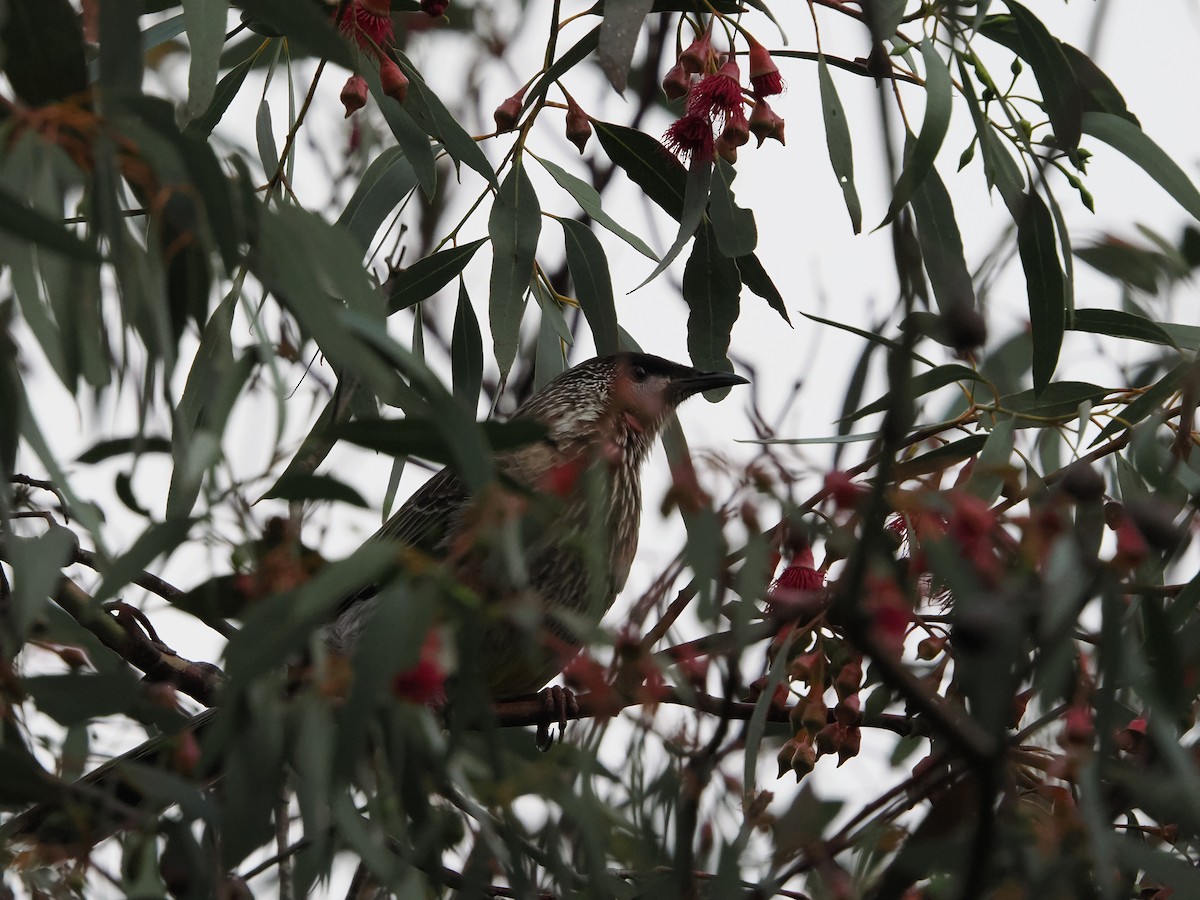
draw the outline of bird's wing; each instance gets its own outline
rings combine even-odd
[[[438,472],[411,496],[375,533],[373,540],[385,539],[404,544],[434,557],[443,555],[446,548],[446,540],[457,524],[466,506],[469,495],[465,485],[459,476],[447,468]]]

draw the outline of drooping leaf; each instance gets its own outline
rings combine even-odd
[[[653,4],[653,0],[606,0],[603,19],[600,28],[597,56],[600,67],[615,90],[620,94],[624,94],[632,58],[643,23]]]
[[[104,603],[132,581],[158,557],[172,552],[186,540],[194,521],[188,517],[154,524],[139,536],[130,549],[102,569],[102,581],[93,596],[93,603]]]
[[[335,29],[325,6],[317,4],[296,3],[291,0],[238,0],[239,6],[318,57],[323,57],[346,69],[354,69],[350,47]]]
[[[143,42],[138,21],[140,11],[134,3],[111,2],[100,5],[98,17],[99,34],[98,81],[102,88],[106,105],[111,109],[114,100],[134,97],[141,93],[144,70],[143,54],[139,51]]]
[[[709,217],[721,252],[730,257],[740,257],[752,254],[757,244],[757,229],[752,211],[738,206],[733,193],[732,183],[737,174],[736,169],[722,158],[717,158],[714,166],[709,205]]]
[[[1120,310],[1090,309],[1077,309],[1070,325],[1071,330],[1100,334],[1165,345],[1179,348],[1176,340],[1163,325],[1142,316]]]
[[[402,419],[362,419],[339,426],[335,431],[340,438],[371,450],[395,456],[413,456],[444,464],[456,463],[454,449],[444,433],[428,418],[407,418]],[[506,422],[490,421],[479,423],[493,450],[498,452],[523,446],[542,439],[546,433],[545,425],[531,420],[516,419]]]
[[[861,233],[862,215],[861,205],[854,182],[854,169],[851,137],[844,109],[838,95],[825,58],[822,54],[818,60],[818,71],[820,94],[829,158],[843,195],[854,233]]]
[[[150,453],[169,453],[171,449],[170,441],[165,437],[150,435],[134,435],[129,437],[101,440],[77,457],[77,463],[92,464],[120,455],[131,453],[137,454]]]
[[[683,213],[688,171],[672,153],[657,140],[635,129],[596,120],[592,123],[597,137],[608,157],[653,201],[678,221]]]
[[[1165,190],[1193,217],[1200,221],[1200,193],[1184,171],[1149,137],[1136,125],[1117,115],[1100,112],[1088,112],[1083,116],[1082,125],[1083,131],[1111,146],[1141,168]]]
[[[558,57],[546,71],[538,78],[527,92],[522,105],[522,111],[529,109],[531,105],[544,97],[548,87],[594,52],[599,45],[600,26],[596,26],[579,39],[567,52]]]
[[[79,260],[99,261],[100,256],[95,247],[76,236],[61,225],[39,212],[29,208],[6,191],[0,189],[0,228],[15,236],[47,247]]]
[[[702,370],[732,372],[733,366],[727,355],[732,328],[739,315],[741,284],[736,262],[720,252],[711,228],[706,226],[698,230],[692,251],[685,266],[682,285],[684,298],[689,307],[688,330],[688,348],[693,365]],[[706,392],[706,398],[714,402],[729,394],[729,388]]]
[[[997,138],[977,96],[968,66],[960,55],[957,61],[962,93],[972,117],[980,147],[985,177],[989,188],[996,188],[1015,220],[1020,214],[1025,186],[1024,178],[1019,167],[1003,144]]]
[[[430,254],[397,273],[391,281],[392,288],[388,303],[388,315],[394,313],[431,297],[448,284],[461,273],[478,249],[488,239],[482,238],[475,241]]]
[[[39,107],[55,103],[80,94],[87,88],[88,80],[80,20],[69,0],[38,0],[38,2],[7,2],[4,19],[0,26],[0,45],[5,50],[0,62],[16,96],[30,106]]]
[[[663,272],[679,255],[700,226],[708,203],[713,167],[711,162],[694,159],[687,173],[684,199],[679,220],[679,229],[671,246],[651,273],[637,287],[643,287]]]
[[[53,594],[62,574],[63,568],[73,561],[77,540],[68,528],[53,525],[38,537],[26,538],[10,535],[5,540],[6,562],[11,566],[13,574],[10,599],[10,627],[15,629],[15,640],[24,640],[28,630],[41,615],[49,597]],[[8,638],[0,638],[0,644],[8,653],[16,654],[18,646],[8,645]]]
[[[451,339],[451,361],[454,396],[473,412],[478,404],[483,378],[483,346],[479,324],[464,281],[460,280],[457,304]]]
[[[495,354],[502,376],[507,375],[516,356],[521,319],[524,311],[525,295],[533,275],[533,266],[541,225],[541,207],[522,163],[518,158],[501,186],[489,217],[489,233],[493,246],[493,258],[491,271],[489,315]]]
[[[581,308],[592,332],[598,355],[606,355],[618,352],[617,316],[607,258],[599,240],[587,226],[574,220],[564,218],[559,220],[563,228],[567,262]]]
[[[391,147],[384,150],[367,168],[337,222],[349,231],[366,253],[383,222],[399,204],[403,202],[416,187],[416,173],[400,148]]]
[[[428,198],[432,198],[436,192],[438,180],[435,153],[426,132],[414,118],[409,103],[402,105],[382,91],[378,73],[374,68],[366,67],[363,71],[371,93],[400,148],[412,167],[422,191]]]
[[[404,106],[427,133],[439,141],[446,152],[456,164],[463,163],[483,177],[493,187],[498,186],[496,175],[486,155],[472,137],[449,111],[435,92],[430,90],[423,76],[403,53],[396,51],[397,61],[402,71],[409,79],[409,94]]]
[[[602,209],[600,195],[593,186],[571,174],[556,164],[538,157],[533,157],[545,168],[558,184],[572,196],[584,211],[595,221],[619,237],[643,255],[657,263],[659,258],[645,242],[622,226]]]
[[[210,102],[205,110],[193,117],[186,127],[186,133],[191,136],[206,138],[220,121],[232,101],[239,91],[254,63],[257,53],[244,60],[234,67],[220,79],[215,88]]]
[[[771,307],[790,325],[792,324],[782,296],[755,254],[749,254],[736,260],[743,285],[758,296],[766,300]]]
[[[1017,224],[1018,250],[1026,278],[1033,345],[1033,375],[1035,390],[1041,390],[1049,384],[1057,364],[1066,319],[1066,289],[1064,276],[1056,250],[1055,229],[1049,210],[1036,192],[1030,192],[1025,199],[1025,208]]]
[[[1159,280],[1165,278],[1173,267],[1172,262],[1160,252],[1111,237],[1074,250],[1075,255],[1099,271],[1128,285],[1150,294],[1158,292]]]
[[[888,224],[907,204],[933,166],[948,130],[952,106],[952,84],[946,62],[940,56],[932,39],[926,39],[921,46],[926,74],[925,110],[920,131],[895,186],[887,214],[878,227]]]
[[[359,492],[346,483],[328,475],[313,474],[286,476],[282,477],[263,495],[263,499],[279,499],[291,502],[312,501],[336,501],[367,509],[368,505]]]
[[[964,381],[979,382],[983,380],[976,371],[960,364],[946,364],[915,375],[911,379],[909,389],[911,396],[915,398],[951,384]],[[890,391],[871,403],[859,409],[848,418],[853,422],[868,415],[888,410],[893,400]]]
[[[1097,402],[1111,393],[1108,389],[1089,383],[1069,381],[1051,383],[1039,391],[1035,389],[1018,392],[1001,398],[1000,407],[1007,411],[1023,415],[1018,417],[1017,428],[1043,424],[1025,417],[1035,419],[1057,419],[1072,418],[1077,414],[1080,404]]]
[[[228,11],[228,0],[183,0],[183,16],[187,31],[190,54],[189,59],[188,95],[184,113],[188,119],[194,119],[206,110],[212,102],[217,81],[221,53],[223,49]]]
[[[1024,7],[1014,0],[1007,3],[1022,39],[1018,53],[1030,64],[1042,94],[1045,110],[1050,120],[1058,146],[1065,150],[1071,151],[1077,148],[1081,133],[1081,119],[1083,112],[1082,93],[1059,41],[1051,35],[1044,24]]]
[[[939,176],[935,167],[930,170],[921,185],[912,196],[912,207],[916,221],[922,257],[939,310],[944,314],[955,308],[974,308],[976,303],[972,280],[965,261],[962,241],[950,196]]]
[[[1005,476],[1009,469],[1014,446],[1014,433],[1015,419],[1011,416],[999,417],[988,435],[974,464],[967,482],[967,490],[990,505],[999,497],[1005,483]]]

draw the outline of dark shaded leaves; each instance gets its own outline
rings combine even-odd
[[[482,238],[475,241],[430,254],[395,275],[391,282],[391,291],[388,302],[389,315],[429,298],[439,291],[460,274],[478,249],[488,239]]]
[[[615,354],[619,348],[616,311],[608,262],[600,241],[586,225],[570,219],[559,219],[563,228],[567,262],[581,308],[592,332],[598,355]]]
[[[698,230],[692,251],[685,266],[683,278],[683,296],[689,307],[688,332],[688,349],[693,364],[702,370],[732,372],[734,368],[727,355],[732,327],[738,316],[741,284],[736,262],[720,252],[711,228],[706,226]],[[706,399],[717,400],[728,394],[729,388],[707,392]]]
[[[1054,222],[1046,205],[1034,191],[1026,195],[1024,208],[1017,224],[1018,249],[1026,279],[1033,343],[1033,376],[1036,391],[1048,386],[1057,364],[1065,325],[1066,297],[1065,280],[1056,250]]]

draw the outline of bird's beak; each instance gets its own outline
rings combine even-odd
[[[689,397],[697,393],[749,383],[748,379],[733,373],[696,371],[691,374],[676,380],[676,386],[683,398]]]

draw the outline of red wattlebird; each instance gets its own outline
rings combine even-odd
[[[621,353],[589,360],[561,374],[522,404],[513,417],[537,420],[548,429],[545,440],[497,456],[497,469],[501,479],[524,489],[514,505],[486,497],[471,498],[462,479],[448,468],[434,475],[372,538],[396,541],[444,562],[456,578],[481,596],[487,618],[482,631],[482,671],[494,699],[533,694],[560,672],[624,587],[637,546],[641,513],[640,469],[664,421],[682,401],[699,392],[748,382],[732,373],[706,372],[643,353]],[[344,652],[354,647],[379,597],[348,603],[329,630],[330,648]],[[499,538],[497,524],[515,516],[524,548],[524,567],[512,565],[511,545]]]

